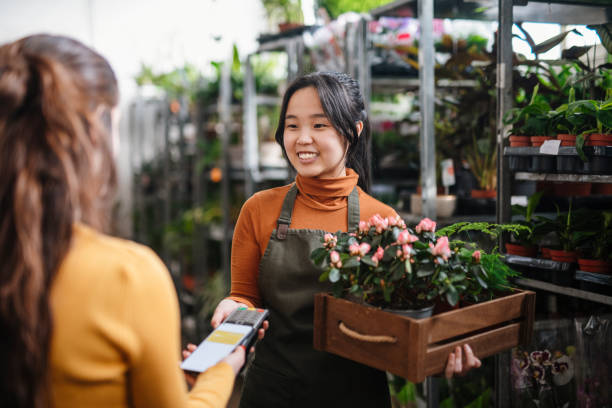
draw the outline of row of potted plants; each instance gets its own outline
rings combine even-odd
[[[513,234],[513,242],[506,244],[506,251],[510,254],[536,258],[541,251],[540,258],[549,259],[559,262],[578,263],[578,268],[583,271],[598,273],[612,273],[612,211],[597,211],[586,209],[572,211],[571,199],[568,212],[561,212],[557,206],[557,216],[553,219],[533,214],[542,196],[542,191],[529,197],[527,206],[513,206],[513,213],[520,215],[525,219],[517,222],[529,228]],[[539,245],[545,236],[551,238],[552,245]]]
[[[413,228],[408,227],[401,218],[383,218],[377,215],[366,221],[361,221],[358,230],[325,235],[321,246],[312,251],[311,260],[323,270],[319,280],[330,283],[334,296],[347,298],[395,311],[411,311],[403,314],[413,317],[425,317],[431,314],[436,303],[444,308],[457,307],[462,303],[475,303],[490,300],[510,290],[508,279],[517,274],[503,262],[503,256],[496,250],[487,252],[473,244],[448,237],[466,231],[478,231],[496,238],[503,230],[518,234],[529,227],[516,224],[503,225],[483,223],[458,223],[436,232],[436,223],[426,218]]]
[[[511,147],[538,147],[548,140],[556,139],[561,141],[560,146],[565,147],[575,146],[577,155],[546,156],[535,153],[531,158],[525,157],[510,159],[511,170],[570,173],[612,173],[612,162],[606,154],[586,154],[584,147],[599,146],[612,146],[612,90],[607,90],[605,101],[589,100],[576,100],[574,89],[570,89],[568,102],[553,110],[545,99],[538,97],[538,85],[536,85],[529,103],[525,107],[511,109],[504,117],[504,124],[512,126],[509,142]]]

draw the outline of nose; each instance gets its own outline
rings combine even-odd
[[[299,135],[296,141],[296,143],[301,145],[310,144],[314,141],[313,140],[310,134],[310,129],[306,128],[304,128],[300,130]]]

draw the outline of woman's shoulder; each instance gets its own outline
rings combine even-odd
[[[77,224],[74,229],[73,244],[67,256],[66,262],[68,266],[75,265],[87,265],[88,274],[95,274],[103,279],[112,276],[125,282],[140,283],[148,282],[152,284],[169,281],[169,273],[163,262],[152,249],[144,245],[128,240],[107,235],[81,224]]]
[[[267,206],[274,203],[278,202],[282,202],[287,193],[293,184],[294,183],[278,187],[262,190],[255,193],[245,202],[244,207],[246,208],[264,205]]]
[[[360,203],[360,208],[361,218],[366,219],[376,214],[378,214],[383,217],[397,216],[397,212],[390,206],[382,202],[368,194],[358,187]]]

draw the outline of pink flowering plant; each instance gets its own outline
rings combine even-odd
[[[464,294],[471,294],[476,301],[484,300],[483,293],[500,283],[492,279],[482,261],[489,262],[488,254],[471,244],[461,241],[451,241],[447,235],[436,233],[436,223],[428,218],[423,219],[413,228],[409,228],[399,216],[383,218],[376,214],[367,221],[360,221],[358,231],[328,233],[323,237],[321,246],[311,253],[311,260],[323,270],[319,281],[331,282],[333,294],[338,297],[357,297],[369,304],[394,309],[418,309],[432,305],[439,300],[452,306],[456,305]]]

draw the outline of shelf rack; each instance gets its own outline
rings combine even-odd
[[[610,306],[612,306],[612,297],[588,291],[558,285],[538,280],[526,278],[520,278],[515,280],[515,283],[526,288],[538,289],[553,293],[569,296],[603,304]]]
[[[512,27],[515,22],[523,21],[565,24],[601,24],[612,20],[612,5],[609,0],[481,0],[477,1],[453,0],[437,0],[434,7],[434,0],[399,0],[373,10],[369,13],[375,17],[385,16],[418,17],[421,23],[422,34],[430,29],[432,17],[492,20],[498,22],[497,47],[497,154],[501,159],[504,155],[504,142],[507,129],[502,123],[503,116],[513,105],[512,74],[513,69]],[[424,185],[424,213],[429,216],[434,215],[435,183],[435,168],[433,162],[427,159],[434,149],[433,142],[432,117],[422,113],[421,120],[423,124],[421,131],[421,172]],[[427,113],[431,107],[434,85],[433,74],[426,62],[433,59],[434,48],[428,37],[420,40],[419,61],[421,68],[418,86],[421,93],[421,101]],[[498,223],[510,222],[511,218],[510,196],[512,183],[507,158],[498,161],[498,183],[496,217]],[[589,300],[596,300],[608,305],[612,305],[612,297],[601,295],[530,279],[519,279],[516,283],[529,287]],[[496,407],[507,407],[510,403],[508,386],[509,382],[507,369],[510,365],[509,356],[501,355],[496,360]],[[583,175],[518,173],[515,179],[574,181],[610,182],[609,176],[591,175]],[[428,407],[437,406],[437,401],[428,397]],[[429,395],[435,393],[435,385],[428,384]]]

